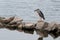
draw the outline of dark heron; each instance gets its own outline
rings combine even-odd
[[[42,10],[36,9],[35,12],[37,12],[41,19],[42,18],[44,21],[45,19],[44,14],[40,11]]]

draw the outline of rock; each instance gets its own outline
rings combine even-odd
[[[39,37],[38,40],[43,40],[43,38],[41,37]]]
[[[46,30],[46,28],[47,28],[49,23],[45,22],[43,26],[43,29]]]
[[[29,30],[31,29],[23,29],[24,31],[24,33],[33,34],[34,32],[34,30],[33,29]]]
[[[36,30],[37,35],[40,35],[42,37],[48,37],[48,32],[43,30]]]
[[[48,23],[43,21],[39,21],[36,23],[36,27],[35,28],[40,30],[44,30],[43,29],[45,30],[45,28],[47,28],[48,27]]]
[[[36,23],[36,27],[34,28],[38,29],[42,29],[45,22],[43,21],[39,21]]]
[[[4,26],[1,22],[0,24],[0,28],[4,28]]]
[[[49,23],[47,28],[44,28],[48,31],[54,30],[57,25],[55,24],[57,23],[52,22],[50,23]]]
[[[23,27],[23,28],[30,29],[34,29],[35,28],[35,24],[33,23],[27,22],[29,23],[25,23]]]
[[[7,24],[11,22],[14,18],[15,17],[11,17],[9,18],[5,18],[7,19],[0,20],[1,23]]]
[[[53,30],[51,33],[48,33],[54,38],[60,37],[58,36],[60,35],[54,32],[53,34]]]
[[[23,19],[16,17],[15,16],[14,20],[11,21],[10,24],[13,23],[20,23],[24,20]]]
[[[5,19],[5,17],[0,17],[0,21],[1,20]]]
[[[5,29],[6,28],[10,30],[16,30],[17,29],[17,25],[6,25]]]
[[[19,28],[17,27],[21,24],[6,24],[5,27],[6,28],[13,30],[15,30]]]
[[[17,29],[18,32],[25,32],[21,29]]]
[[[57,27],[59,31],[60,29],[60,24],[57,24]]]
[[[18,29],[22,29],[24,25],[25,24],[20,24],[19,26],[18,24]]]

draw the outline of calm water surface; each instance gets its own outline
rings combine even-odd
[[[46,20],[44,20],[50,22],[51,21],[55,21],[59,22],[60,21],[59,17],[60,19],[60,0],[0,0],[0,16],[6,16],[4,17],[14,16],[15,15],[24,19],[24,21],[26,21],[33,22],[31,21],[36,22],[37,22],[38,18],[39,18],[34,12],[34,10],[38,8],[44,13]],[[11,31],[7,29],[0,29],[0,40],[36,40],[40,37],[39,36],[38,34],[37,36],[35,31],[34,34],[27,34],[23,32],[19,32],[15,30],[16,31]],[[44,40],[55,40],[50,36],[50,34],[48,38],[44,38]],[[60,37],[56,39],[57,40],[59,40],[60,38]]]

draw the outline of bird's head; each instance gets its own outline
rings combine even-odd
[[[33,11],[37,12],[35,11],[40,11],[40,9],[37,9]]]
[[[40,11],[40,9],[37,9],[33,11],[36,13],[37,16]]]

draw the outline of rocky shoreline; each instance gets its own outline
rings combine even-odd
[[[34,34],[34,31],[36,31],[36,34],[41,36],[40,37],[38,40],[43,40],[44,37],[48,37],[48,34],[52,36],[54,38],[56,38],[60,36],[60,24],[59,23],[51,22],[50,23],[40,20],[37,21],[37,23],[25,22],[24,23],[22,18],[14,17],[14,16],[9,18],[1,17],[0,18],[0,29],[3,28],[5,28],[11,30],[18,30],[19,32],[23,32],[31,34]]]

